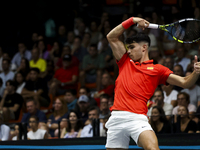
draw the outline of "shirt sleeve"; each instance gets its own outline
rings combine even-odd
[[[164,66],[158,64],[159,66],[160,76],[159,80],[159,84],[165,84],[166,85],[167,84],[166,81],[168,79],[169,75],[173,73],[173,71],[172,71],[168,68]]]
[[[126,52],[118,62],[116,59],[116,62],[119,68],[122,67],[125,61],[128,57],[128,54]]]

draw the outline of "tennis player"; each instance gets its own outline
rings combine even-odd
[[[166,67],[159,64],[154,65],[153,60],[149,60],[148,51],[150,44],[150,39],[147,35],[143,34],[139,34],[135,36],[127,38],[124,44],[119,38],[123,33],[127,29],[131,26],[137,23],[139,28],[145,29],[149,24],[149,22],[141,18],[135,17],[131,17],[120,24],[108,33],[107,38],[109,42],[118,65],[119,69],[119,74],[116,80],[115,85],[115,90],[114,105],[110,108],[112,112],[110,117],[106,124],[106,128],[108,129],[107,136],[107,141],[106,146],[107,150],[124,149],[128,149],[129,145],[130,137],[136,142],[138,146],[142,147],[146,150],[159,150],[158,142],[157,138],[150,125],[146,116],[147,112],[147,102],[151,97],[153,95],[154,91],[159,84],[171,84],[186,88],[190,87],[194,84],[198,77],[200,73],[200,62],[197,62],[197,56],[195,56],[194,71],[190,76],[185,77],[181,77],[175,74]]]

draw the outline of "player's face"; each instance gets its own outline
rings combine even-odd
[[[142,57],[142,48],[140,44],[138,43],[132,43],[127,45],[128,51],[127,52],[130,58],[134,61],[139,61]]]

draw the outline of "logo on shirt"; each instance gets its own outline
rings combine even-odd
[[[147,67],[147,70],[153,70],[155,68],[153,67]]]

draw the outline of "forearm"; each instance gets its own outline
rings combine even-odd
[[[199,76],[199,74],[197,74],[194,70],[193,73],[190,75],[184,78],[185,81],[183,87],[185,88],[189,88],[195,84]]]

